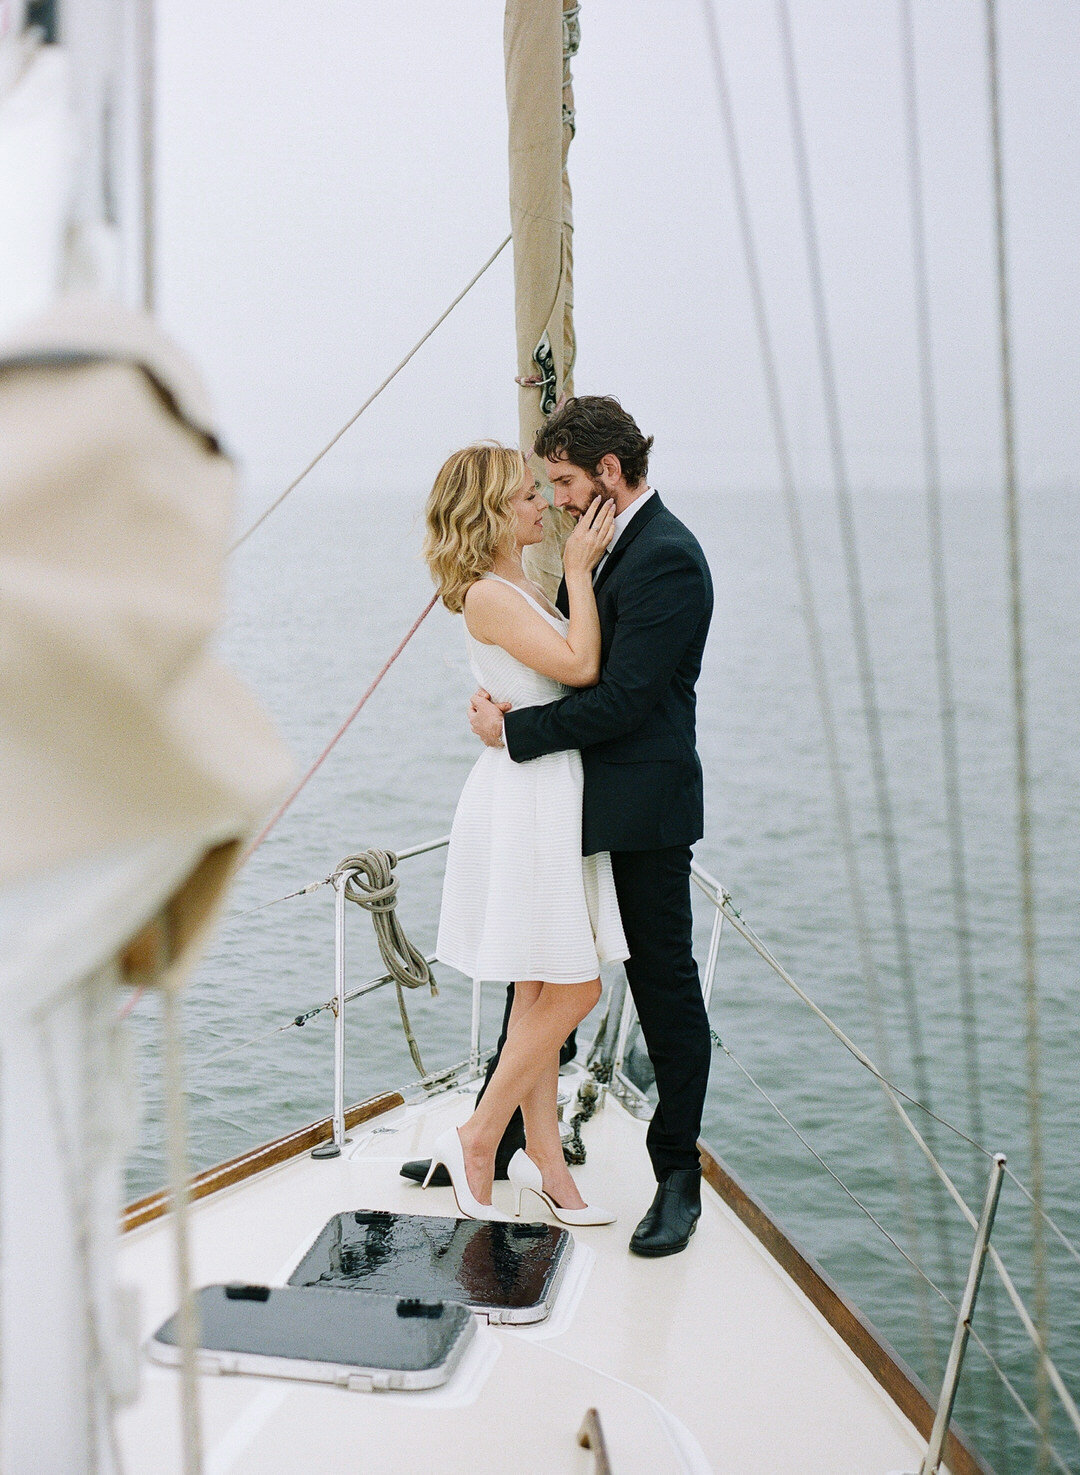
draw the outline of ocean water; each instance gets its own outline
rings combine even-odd
[[[333,991],[331,890],[263,905],[327,874],[342,856],[372,845],[396,849],[445,833],[476,748],[464,716],[471,683],[458,621],[436,609],[308,789],[238,879],[223,925],[186,994],[185,1025],[193,1160],[203,1167],[328,1112],[332,1097],[332,1024],[327,1012],[300,1029],[279,1027]],[[786,526],[776,494],[663,490],[666,501],[696,531],[712,563],[718,600],[699,692],[699,744],[706,773],[707,833],[695,852],[802,987],[871,1055],[874,1035],[857,956]],[[304,765],[320,750],[431,593],[419,556],[421,490],[411,499],[312,481],[272,518],[233,560],[221,652],[261,695]],[[985,1141],[1028,1181],[1029,1128],[1002,497],[991,489],[948,499],[945,518]],[[1069,1238],[1080,1242],[1080,1000],[1076,890],[1080,867],[1080,620],[1075,551],[1080,544],[1080,500],[1063,490],[1025,499],[1023,567],[1039,945],[1041,1116],[1047,1208]],[[857,500],[859,541],[932,1104],[939,1115],[969,1133],[971,1116],[950,892],[924,511],[920,496],[900,492]],[[910,1199],[901,1192],[886,1108],[874,1082],[732,930],[725,931],[711,1010],[724,1044],[854,1194],[914,1256],[942,1294],[958,1299],[972,1235],[915,1153],[905,1154]],[[935,1390],[953,1316],[729,1059],[715,1053],[704,1136]],[[810,497],[805,508],[895,1079],[915,1094],[835,519],[829,498]],[[969,1348],[957,1416],[1000,1475],[1035,1468],[1029,1426],[975,1346]],[[348,1017],[348,1100],[408,1081],[413,1074],[390,989],[354,1005]],[[140,1049],[144,1112],[128,1182],[132,1197],[163,1181],[156,1004],[148,995],[131,1016]],[[439,998],[410,993],[407,1004],[429,1069],[465,1056],[469,984],[441,969]],[[1080,1265],[1047,1234],[1051,1350],[1075,1392],[1080,1393]],[[988,1270],[974,1324],[1029,1405],[1035,1400],[1031,1345]],[[401,916],[411,937],[426,951],[433,945],[441,866],[439,854],[402,863]],[[1021,1194],[1007,1182],[993,1239],[1031,1304],[1031,1216]],[[976,1210],[984,1193],[986,1161],[949,1130],[936,1129],[940,1155]],[[349,916],[349,978],[357,982],[381,971],[366,917]],[[1068,1468],[1080,1470],[1080,1443],[1058,1417],[1054,1437]],[[484,1030],[493,1039],[501,1011],[501,988],[491,987]],[[702,957],[712,917],[704,904],[697,915]]]

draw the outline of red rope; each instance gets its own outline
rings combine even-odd
[[[146,985],[140,985],[133,992],[117,1012],[117,1018],[120,1020],[127,1018],[146,992]]]
[[[323,763],[335,746],[345,733],[434,606],[438,597],[437,593],[431,599],[387,660],[335,734],[248,848],[242,857],[241,864],[245,864],[263,842]]]

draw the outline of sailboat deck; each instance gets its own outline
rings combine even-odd
[[[595,1457],[575,1437],[588,1407],[598,1409],[613,1475],[778,1475],[876,1475],[917,1470],[925,1445],[883,1388],[730,1207],[707,1187],[698,1231],[686,1253],[650,1262],[628,1254],[627,1238],[654,1191],[640,1122],[611,1097],[584,1130],[589,1162],[575,1172],[585,1196],[618,1210],[617,1224],[574,1231],[575,1253],[550,1320],[531,1328],[483,1327],[447,1386],[419,1393],[370,1393],[250,1376],[203,1376],[201,1386],[208,1475],[326,1475],[418,1471],[444,1475],[518,1471],[522,1475],[588,1475]],[[451,1189],[417,1189],[397,1173],[403,1159],[425,1156],[437,1132],[469,1114],[473,1085],[400,1107],[352,1131],[342,1158],[318,1161],[303,1155],[196,1203],[191,1210],[195,1282],[242,1280],[281,1285],[332,1214],[362,1208],[455,1215]],[[179,1470],[179,1378],[176,1371],[143,1363],[141,1397],[119,1420],[126,1469],[163,1475]],[[143,1336],[148,1336],[175,1308],[171,1223],[163,1217],[123,1237],[120,1279],[140,1286]],[[495,1203],[512,1210],[510,1185],[496,1184]]]

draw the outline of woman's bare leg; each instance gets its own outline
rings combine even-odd
[[[559,1053],[555,1053],[533,1087],[519,1103],[524,1119],[528,1155],[543,1173],[545,1190],[563,1207],[574,1208],[586,1207],[568,1170],[563,1152],[558,1120]],[[536,1002],[544,985],[538,981],[523,981],[515,984],[514,1000],[508,1024],[507,1035],[515,1027],[529,1007]]]
[[[559,1064],[557,1054],[543,1072],[532,1089],[521,1103],[525,1127],[528,1156],[542,1171],[544,1188],[562,1208],[581,1209],[586,1205],[568,1169],[563,1151],[558,1120],[558,1094]]]
[[[514,983],[514,999],[507,1027],[507,1035],[518,1024],[525,1013],[537,1000],[544,985],[541,981],[531,980],[525,980]]]
[[[582,984],[564,985],[541,984],[534,1001],[518,1013],[517,987],[507,1039],[498,1065],[476,1110],[459,1131],[471,1190],[481,1203],[490,1203],[495,1151],[514,1109],[523,1104],[553,1061],[557,1077],[559,1049],[569,1033],[586,1017],[601,996],[600,978]],[[522,1006],[532,989],[527,985],[522,988]]]

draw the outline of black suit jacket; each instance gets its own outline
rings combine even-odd
[[[696,751],[695,688],[713,607],[712,583],[707,562],[698,541],[654,494],[630,521],[596,578],[595,588],[602,635],[601,676],[596,687],[577,689],[553,704],[508,711],[503,729],[510,757],[517,763],[569,748],[581,748],[584,768],[583,852],[647,850],[694,843],[703,833],[702,768]],[[559,591],[559,607],[567,613],[565,584]]]

